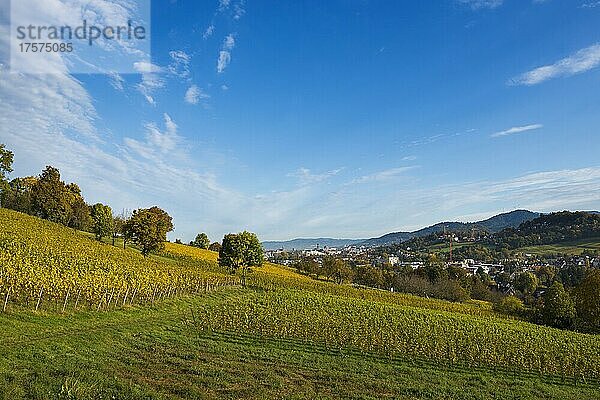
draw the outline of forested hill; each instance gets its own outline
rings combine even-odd
[[[361,244],[369,246],[378,246],[387,245],[421,237],[425,237],[445,230],[456,232],[467,232],[475,229],[493,233],[498,232],[506,228],[515,228],[524,222],[528,221],[540,216],[539,213],[523,210],[516,210],[511,212],[499,214],[488,219],[476,222],[467,223],[461,222],[444,222],[433,225],[414,232],[400,232],[390,233],[380,237],[367,240]]]
[[[565,211],[543,215],[530,221],[525,222],[516,228],[508,228],[503,230],[495,235],[492,240],[496,245],[509,248],[516,248],[528,246],[550,244],[595,237],[600,237],[600,215],[596,212],[572,212]]]

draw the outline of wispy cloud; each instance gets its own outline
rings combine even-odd
[[[119,91],[123,91],[124,89],[124,79],[119,73],[113,72],[108,75],[109,77],[109,82],[111,86],[115,89]]]
[[[177,132],[178,126],[167,113],[163,113],[165,130],[161,130],[156,123],[152,122],[145,125],[145,141],[140,141],[130,138],[125,138],[124,141],[127,147],[134,151],[139,155],[148,159],[153,159],[159,154],[173,153],[176,149],[183,139]]]
[[[513,127],[509,129],[497,132],[492,134],[491,137],[494,138],[502,137],[525,132],[539,129],[543,128],[543,124],[532,124],[530,125]]]
[[[155,91],[165,86],[165,81],[159,75],[163,70],[160,66],[147,62],[139,62],[134,64],[135,70],[141,73],[142,81],[136,85],[138,90],[152,106],[156,104],[153,94]]]
[[[209,39],[207,38],[211,37],[214,32],[215,28],[214,24],[212,24],[207,27],[202,36],[204,40]]]
[[[502,5],[504,0],[457,0],[462,4],[467,5],[473,9],[475,10],[482,9],[493,9],[498,7]]]
[[[529,86],[539,84],[553,78],[562,77],[567,77],[585,72],[600,66],[600,43],[580,50],[570,56],[560,60],[552,64],[536,68],[511,79],[508,83],[512,85],[525,85]]]
[[[191,56],[184,51],[178,50],[180,51],[170,51],[169,55],[171,59],[168,69],[171,74],[178,77],[185,78],[189,77],[190,73],[190,66]]]
[[[239,20],[245,13],[245,9],[244,7],[245,3],[244,0],[241,0],[240,2],[234,5],[233,19],[235,20]]]
[[[340,168],[318,174],[313,173],[310,169],[303,167],[287,175],[291,177],[297,178],[301,185],[307,185],[324,181],[330,178],[339,174],[344,168]]]
[[[231,51],[235,46],[235,39],[233,34],[228,34],[225,38],[222,45],[217,62],[217,72],[220,73],[224,72],[231,60]]]
[[[387,181],[397,177],[407,172],[416,168],[416,166],[408,166],[404,167],[398,167],[385,170],[381,171],[371,174],[362,176],[352,181],[352,183],[360,184],[372,182],[378,182]]]
[[[593,1],[589,2],[581,4],[580,8],[585,9],[595,8],[600,7],[600,1]]]
[[[222,12],[223,11],[230,7],[231,0],[219,0],[218,9],[218,11]]]
[[[185,101],[190,104],[197,104],[201,101],[210,98],[210,96],[204,92],[201,88],[194,84],[195,85],[190,86],[187,90],[184,97]]]

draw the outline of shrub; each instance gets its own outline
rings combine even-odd
[[[522,316],[524,313],[524,309],[523,302],[515,296],[508,296],[501,299],[498,303],[494,303],[493,310],[504,314],[516,316]]]

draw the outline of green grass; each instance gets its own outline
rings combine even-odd
[[[279,398],[312,398],[478,399],[598,399],[600,392],[595,386],[531,374],[511,374],[490,369],[471,369],[412,360],[393,359],[375,354],[333,349],[290,340],[267,339],[247,334],[202,333],[195,329],[191,310],[209,304],[217,305],[228,299],[245,296],[250,289],[231,288],[197,297],[166,301],[155,307],[137,307],[109,312],[88,312],[69,315],[41,315],[14,309],[11,315],[0,315],[0,398],[10,399],[31,398],[95,398],[139,399],[144,398],[251,398],[256,399]]]
[[[585,250],[589,251],[600,252],[600,237],[596,238],[584,239],[549,245],[544,245],[524,247],[518,249],[519,252],[540,255],[558,253],[572,255],[581,255]]]

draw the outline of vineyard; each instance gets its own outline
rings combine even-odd
[[[145,258],[135,250],[117,248],[94,240],[74,230],[29,216],[0,208],[0,292],[3,311],[12,305],[41,310],[65,311],[72,309],[91,308],[99,310],[112,308],[129,304],[152,303],[160,299],[205,291],[218,287],[237,283],[237,277],[214,272],[219,268],[214,261],[197,259],[191,263],[182,258],[170,260],[153,257]]]
[[[451,312],[469,315],[490,317],[502,319],[511,318],[506,315],[497,313],[493,311],[490,303],[477,301],[471,301],[467,303],[458,303],[416,296],[411,294],[395,293],[383,290],[360,288],[347,285],[339,285],[324,281],[317,281],[279,266],[267,263],[262,267],[256,270],[248,279],[249,285],[268,291],[278,291],[290,289],[297,289],[318,294],[329,294],[352,299],[357,299],[403,306]]]
[[[437,311],[397,306],[324,294],[308,293],[297,290],[281,290],[259,294],[255,293],[242,297],[229,298],[222,303],[199,308],[195,316],[197,329],[205,331],[248,333],[274,338],[297,339],[340,349],[344,348],[378,352],[386,356],[394,356],[441,361],[477,366],[511,368],[545,374],[592,379],[600,378],[600,337],[551,329],[517,321],[503,321],[492,318],[483,318]]]
[[[516,398],[562,398],[595,399],[600,375],[600,337],[538,326],[495,313],[489,303],[474,301],[459,303],[315,280],[270,262],[252,270],[245,286],[217,264],[218,253],[169,242],[161,253],[144,258],[135,248],[121,249],[98,241],[83,233],[16,212],[0,209],[0,302],[1,346],[9,362],[0,359],[0,398],[39,397],[34,389],[27,389],[24,396],[15,396],[13,390],[23,390],[33,379],[40,387],[41,393],[59,393],[67,386],[84,382],[88,395],[73,398],[98,398],[119,388],[115,393],[128,390],[132,399],[154,397],[155,391],[177,398],[219,398],[225,386],[231,398],[276,398],[300,394],[298,398],[317,398],[322,391],[331,392],[331,398],[350,397],[352,392],[363,393],[366,378],[370,380],[377,398],[399,393],[407,386],[421,388],[426,398],[438,398],[450,390],[460,398],[498,398],[501,392],[520,393]],[[470,397],[469,382],[475,377],[487,377],[480,384],[490,392]],[[303,379],[291,382],[287,379],[302,367],[302,376],[312,376],[309,386]],[[264,381],[256,378],[256,369],[270,371]],[[49,375],[44,372],[62,358],[61,365]],[[384,378],[370,371],[374,368],[386,371]],[[111,382],[97,384],[98,373]],[[357,365],[363,365],[361,374],[352,373]],[[89,375],[75,375],[80,370],[90,370]],[[247,381],[240,385],[239,374],[243,373]],[[420,377],[405,377],[404,370]],[[272,379],[279,380],[277,385],[269,386]],[[431,375],[440,382],[428,382]],[[93,348],[91,357],[84,349]]]

